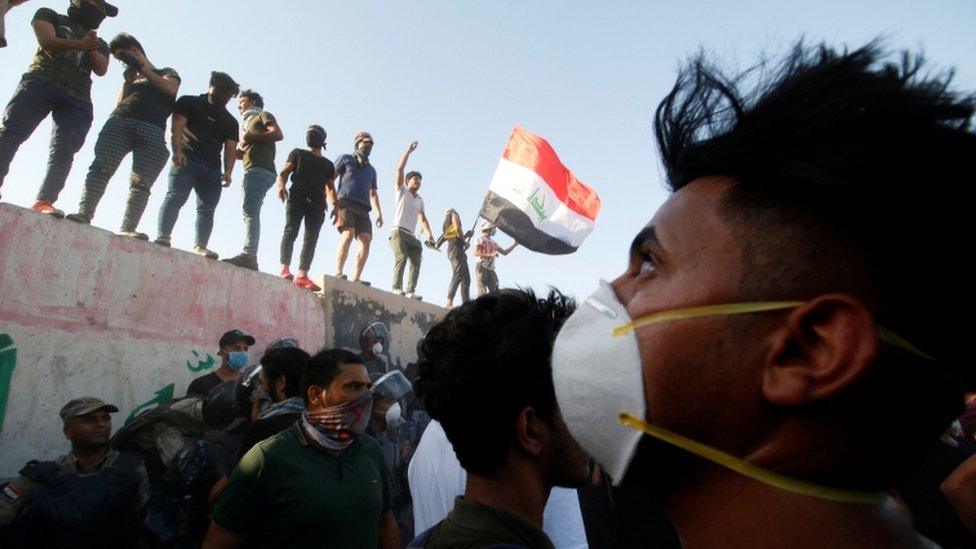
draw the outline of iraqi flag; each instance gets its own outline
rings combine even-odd
[[[573,175],[560,161],[552,147],[545,139],[520,127],[515,127],[493,177],[479,215],[489,221],[520,244],[534,251],[553,255],[574,253],[594,227],[601,203],[597,194]]]

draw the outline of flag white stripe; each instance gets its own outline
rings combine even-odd
[[[545,233],[561,240],[574,247],[579,247],[595,226],[594,222],[568,208],[555,194],[546,182],[533,171],[523,166],[502,158],[499,163],[488,190],[507,200],[520,210],[526,213],[536,228]]]

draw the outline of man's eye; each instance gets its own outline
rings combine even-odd
[[[639,274],[644,275],[642,274],[650,273],[656,271],[656,266],[653,259],[645,257],[642,261],[639,268]]]

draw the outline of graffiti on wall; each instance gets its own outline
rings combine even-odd
[[[135,407],[125,421],[126,425],[144,411],[169,402],[174,399],[175,391],[175,382],[167,385],[156,391],[153,398]],[[205,370],[212,369],[215,363],[215,358],[208,353],[203,354],[191,349],[191,352],[194,357],[191,361],[184,362],[189,371],[195,373]]]
[[[0,336],[0,432],[2,432],[13,372],[16,365],[16,350],[13,346],[13,339],[9,334],[3,333]]]

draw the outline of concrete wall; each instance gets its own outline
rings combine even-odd
[[[404,366],[416,358],[415,343],[444,312],[441,308],[326,276],[322,294],[314,294],[269,274],[257,273],[180,251],[114,235],[103,230],[49,217],[7,204],[0,204],[0,477],[13,475],[28,459],[52,459],[68,450],[57,412],[66,401],[79,396],[96,395],[121,408],[114,421],[118,428],[132,414],[184,393],[189,382],[218,365],[217,341],[223,332],[237,327],[255,336],[254,360],[268,343],[279,336],[295,336],[310,353],[326,345],[357,349],[359,329],[378,319],[391,328],[391,362]]]

